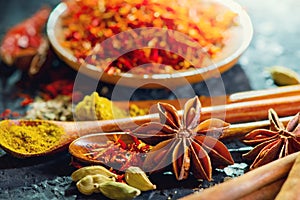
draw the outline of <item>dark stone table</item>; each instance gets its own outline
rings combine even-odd
[[[262,1],[256,0],[237,0],[248,12],[253,22],[254,30],[254,36],[250,46],[233,68],[221,75],[227,94],[246,90],[276,87],[265,68],[275,65],[282,65],[290,68],[300,73],[299,63],[300,53],[300,42],[299,38],[300,32],[300,18],[298,14],[300,6],[300,2],[296,0],[287,0],[283,1],[266,0]],[[69,175],[74,169],[70,164],[70,156],[66,151],[52,156],[34,159],[20,159],[14,158],[0,150],[0,199],[80,199],[87,198],[74,191],[74,186],[71,182]],[[1,18],[0,23],[0,39],[8,29],[8,28],[25,18],[28,17],[44,4],[54,6],[60,1],[56,0],[46,0],[42,1],[32,0],[12,0],[6,1],[0,0],[0,7]],[[22,112],[22,108],[19,107],[20,100],[14,94],[17,87],[16,85],[21,76],[19,71],[8,67],[1,63],[0,78],[0,113],[7,108]],[[192,189],[187,189],[200,185],[208,187],[209,183],[202,182],[200,183],[194,180],[190,180],[190,182],[183,182],[155,192],[142,193],[144,194],[137,199],[176,199],[187,194],[192,192]],[[168,91],[162,90],[137,90],[131,99],[174,98],[173,94]],[[204,83],[200,83],[193,85],[196,94],[201,95],[208,95],[206,84],[214,84],[218,79],[210,79]],[[177,88],[178,94],[182,97],[187,97],[190,95],[185,93],[185,87]],[[98,195],[89,197],[89,199],[104,198]],[[220,91],[216,89],[211,95],[218,95]],[[167,176],[166,180],[172,183],[173,179]],[[113,86],[103,84],[110,90]],[[160,177],[152,177],[157,180]],[[105,94],[109,97],[109,92]],[[214,177],[216,181],[219,177]],[[126,87],[123,92],[126,93]],[[122,99],[122,93],[119,98]]]

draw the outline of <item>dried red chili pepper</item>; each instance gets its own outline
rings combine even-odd
[[[18,67],[25,70],[29,70],[29,73],[34,74],[37,72],[34,70],[39,70],[47,54],[48,48],[48,41],[43,35],[42,31],[50,13],[51,9],[47,7],[43,7],[33,15],[33,16],[14,26],[7,32],[3,38],[0,48],[0,55],[2,59],[6,64],[11,65],[15,64]]]

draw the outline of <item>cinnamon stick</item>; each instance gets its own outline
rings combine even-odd
[[[281,200],[286,199],[291,200],[295,200],[300,198],[300,189],[299,191],[300,185],[300,154],[296,159],[296,160],[288,176],[279,193],[276,197],[276,200]]]
[[[199,193],[192,194],[182,198],[181,200],[204,200],[208,199],[213,200],[227,200],[229,199],[234,200],[239,199],[256,191],[263,187],[264,187],[270,184],[287,176],[292,166],[296,159],[300,154],[299,152],[287,156],[278,160],[274,161],[256,169],[246,173],[243,175],[220,184],[210,188],[206,189]]]
[[[271,200],[275,199],[276,196],[280,190],[286,179],[286,177],[281,179],[280,179],[265,186],[243,197],[238,200]]]

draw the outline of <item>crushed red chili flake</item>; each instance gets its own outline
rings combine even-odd
[[[127,144],[119,138],[115,141],[107,141],[107,143],[102,145],[98,144],[86,144],[87,153],[83,154],[90,159],[99,161],[106,165],[111,167],[120,171],[124,171],[131,166],[142,166],[145,157],[145,153],[150,150],[151,146],[139,141],[136,137],[132,136],[134,142]]]
[[[25,97],[27,98],[24,98],[20,104],[23,108],[24,107],[32,103],[33,102],[35,101],[30,97]]]
[[[205,58],[215,58],[224,46],[224,41],[228,35],[226,35],[226,31],[235,24],[236,13],[219,4],[207,1],[200,1],[197,3],[191,0],[181,1],[132,0],[134,1],[112,0],[79,0],[77,1],[66,1],[68,8],[67,14],[63,16],[62,21],[63,31],[65,39],[60,43],[65,47],[71,50],[75,56],[81,62],[85,62],[95,65],[110,74],[114,74],[122,72],[129,72],[139,74],[164,73],[170,73],[180,70],[184,70],[201,67],[205,67]],[[136,30],[129,33],[112,39],[112,44],[101,46],[103,41],[122,32],[134,29]],[[191,39],[187,40],[175,34],[171,37],[165,37],[169,34],[162,30],[172,30],[179,31]],[[138,32],[136,28],[144,28],[151,27],[159,28],[160,31],[151,29]],[[202,47],[201,52],[195,51],[193,41]],[[125,52],[119,56],[121,49],[131,49],[131,51]],[[162,65],[147,66],[148,63],[157,63]],[[146,44],[146,47],[138,48],[134,48],[142,44]],[[142,41],[136,39],[142,36]]]
[[[20,103],[21,106],[24,107],[28,105],[34,101],[34,100],[29,94],[23,93],[18,93],[17,96],[21,98],[23,98],[23,99]]]
[[[10,117],[12,112],[10,109],[5,109],[0,115],[1,119],[5,119]]]
[[[45,85],[41,86],[41,90],[42,94],[40,95],[44,98],[42,99],[48,100],[52,99],[60,95],[63,95],[72,97],[73,93],[73,88],[74,82],[73,80],[63,79],[61,80],[57,80]]]
[[[20,116],[22,115],[18,112],[14,111],[13,111],[10,109],[6,109],[1,113],[0,114],[0,120],[10,119],[19,117]]]

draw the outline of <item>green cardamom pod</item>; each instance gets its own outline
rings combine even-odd
[[[104,167],[102,166],[86,166],[88,167],[83,167],[79,169],[72,173],[71,177],[73,181],[77,181],[88,175],[95,175],[100,174],[107,177],[112,177],[117,178],[117,175],[113,173]]]
[[[96,175],[88,175],[81,179],[76,183],[77,188],[81,193],[86,195],[90,195],[93,193],[98,193],[100,192],[99,187],[100,184],[109,181],[115,181],[115,178],[113,177],[109,177],[102,175],[98,174]]]
[[[76,186],[80,193],[87,195],[91,195],[96,190],[98,189],[96,187],[95,189],[93,182],[93,178],[91,176],[87,176],[83,178],[76,183]]]
[[[130,166],[125,172],[125,179],[128,184],[142,191],[146,191],[156,189],[156,185],[152,184],[143,170],[138,167]]]
[[[300,78],[299,74],[298,74],[294,71],[293,70],[286,67],[280,66],[273,66],[268,69],[275,84],[282,86],[287,85],[292,85],[299,84],[300,82]]]
[[[132,199],[141,194],[141,191],[124,183],[110,181],[99,184],[99,188],[100,190],[103,195],[111,199],[118,200],[128,200]]]

